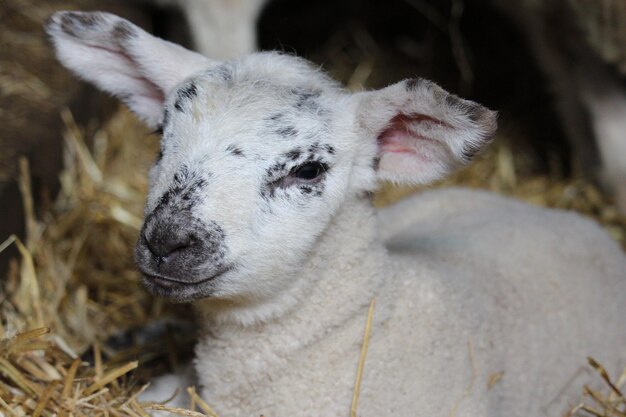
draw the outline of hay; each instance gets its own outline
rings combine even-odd
[[[370,338],[375,304],[375,299],[372,299],[368,311],[364,334],[357,370],[357,375],[356,377],[351,406],[351,417],[357,417],[357,411],[361,385]]]
[[[623,393],[623,389],[626,388],[626,368],[617,380],[612,380],[604,367],[591,357],[588,360],[589,365],[595,370],[606,386],[607,394],[592,389],[586,385],[584,389],[585,399],[570,411],[566,416],[578,416],[611,417],[626,417],[626,398]]]
[[[69,111],[64,110],[62,116],[65,123],[66,168],[61,175],[62,188],[53,211],[38,221],[34,215],[27,160],[20,160],[20,188],[24,202],[27,236],[24,243],[13,235],[0,246],[1,251],[13,243],[19,250],[22,261],[12,263],[2,295],[0,335],[0,409],[12,416],[89,415],[147,416],[150,409],[168,410],[174,414],[199,416],[214,415],[173,409],[161,404],[141,404],[135,398],[146,386],[139,383],[148,375],[134,372],[138,366],[158,359],[176,363],[178,350],[171,335],[118,349],[106,342],[110,336],[122,334],[130,328],[146,328],[150,323],[172,314],[160,300],[152,298],[140,288],[138,276],[132,261],[132,248],[140,226],[146,187],[147,170],[158,146],[156,138],[152,137],[125,111],[118,112],[94,137],[95,149],[93,153],[88,150],[81,129],[75,124]],[[80,359],[93,355],[93,364]],[[208,406],[195,396],[195,404]],[[191,343],[190,337],[183,338],[185,344]]]
[[[11,416],[95,416],[148,417],[150,410],[162,410],[177,415],[198,417],[217,416],[214,412],[205,414],[191,410],[179,409],[156,403],[142,403],[136,399],[149,385],[138,386],[130,373],[138,367],[137,360],[118,366],[102,365],[102,358],[96,355],[98,366],[92,366],[78,358],[75,353],[63,348],[52,340],[42,338],[49,334],[50,328],[38,328],[0,341],[0,415],[4,412]],[[197,404],[200,400],[193,390],[194,396]],[[207,408],[205,402],[200,403]]]
[[[119,416],[129,416],[144,415],[142,406],[132,397],[126,398],[128,380],[124,376],[137,367],[137,361],[108,370],[104,376],[79,359],[74,352],[63,349],[51,340],[42,339],[49,333],[49,328],[39,328],[2,340],[0,344],[0,372],[3,377],[0,381],[0,391],[2,400],[0,408],[12,416],[23,416],[30,415],[34,417],[55,415],[103,415],[117,411]]]
[[[53,212],[40,221],[34,218],[26,161],[21,162],[20,186],[25,204],[27,235],[25,244],[14,238],[22,255],[22,265],[12,264],[6,286],[7,303],[3,309],[3,332],[14,333],[28,328],[43,327],[45,316],[47,325],[78,351],[85,351],[96,339],[96,332],[103,336],[113,334],[126,327],[129,322],[141,325],[161,309],[160,302],[151,299],[140,290],[132,261],[132,249],[141,220],[141,215],[146,185],[143,177],[142,158],[136,159],[136,153],[145,152],[145,147],[120,146],[125,135],[134,136],[140,141],[147,135],[128,121],[130,115],[123,113],[112,119],[105,131],[97,132],[95,140],[102,155],[93,155],[87,150],[80,130],[74,123],[68,111],[64,111],[63,116],[67,126],[64,136],[66,142],[65,169],[61,174],[62,189]]]

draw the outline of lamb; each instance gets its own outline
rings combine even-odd
[[[433,83],[419,79],[406,80],[377,91],[349,93],[303,59],[271,52],[257,53],[228,61],[218,62],[154,37],[125,20],[107,13],[59,12],[46,25],[61,62],[84,79],[121,98],[148,126],[162,130],[161,152],[151,172],[144,224],[134,253],[147,290],[177,302],[193,302],[201,322],[195,365],[203,396],[221,416],[337,416],[349,413],[365,318],[372,298],[376,305],[359,404],[360,416],[461,416],[516,417],[564,415],[590,379],[578,368],[590,354],[611,370],[626,367],[626,355],[618,347],[626,346],[626,255],[595,223],[571,213],[534,207],[484,192],[456,189],[425,192],[377,213],[369,198],[379,182],[429,183],[467,162],[490,141],[496,127],[496,114],[480,105],[451,95]]]

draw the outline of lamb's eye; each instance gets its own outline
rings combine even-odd
[[[325,165],[319,162],[310,162],[302,165],[298,167],[293,171],[292,175],[297,178],[303,180],[313,180],[323,174],[326,170]]]

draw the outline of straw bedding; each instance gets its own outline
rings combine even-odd
[[[147,416],[150,410],[167,408],[166,404],[141,404],[137,399],[150,376],[177,368],[179,363],[189,358],[194,335],[188,309],[165,304],[142,291],[132,260],[132,250],[141,225],[147,173],[158,149],[158,138],[150,134],[125,109],[120,109],[100,129],[86,137],[84,128],[76,124],[69,110],[63,110],[65,151],[60,193],[52,209],[36,219],[27,160],[19,160],[19,180],[27,223],[27,235],[23,241],[12,236],[0,244],[0,252],[13,244],[19,249],[20,257],[12,262],[0,293],[0,416]],[[531,158],[515,151],[507,137],[501,136],[490,149],[471,166],[436,186],[459,185],[488,189],[521,198],[534,204],[577,210],[596,219],[626,248],[626,221],[599,188],[583,178],[565,179],[552,175],[537,175]],[[626,399],[622,393],[626,382],[626,372],[611,379],[602,366],[590,359],[590,365],[607,384],[604,392],[587,391],[581,394],[581,403],[569,415],[626,416]],[[170,410],[175,416],[211,416],[215,413],[190,387],[192,402],[187,410]],[[387,187],[376,196],[376,205],[388,204],[416,190]],[[359,85],[367,81],[368,63],[362,62],[350,71],[353,84]]]

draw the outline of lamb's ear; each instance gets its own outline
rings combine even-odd
[[[164,40],[154,37],[128,21],[112,14],[101,12],[57,12],[47,20],[46,29],[54,44],[58,59],[66,66],[82,78],[123,100],[133,111],[151,127],[156,127],[161,116],[165,95],[177,84],[192,74],[213,65],[214,62],[201,55]]]
[[[447,92],[433,82],[420,79],[409,79],[377,91],[361,93],[357,95],[357,124],[363,138],[376,141],[378,152],[378,163],[375,164],[378,178],[400,183],[423,184],[431,182],[444,176],[452,170],[469,162],[476,153],[489,143],[496,129],[496,113],[476,103],[458,97]]]

